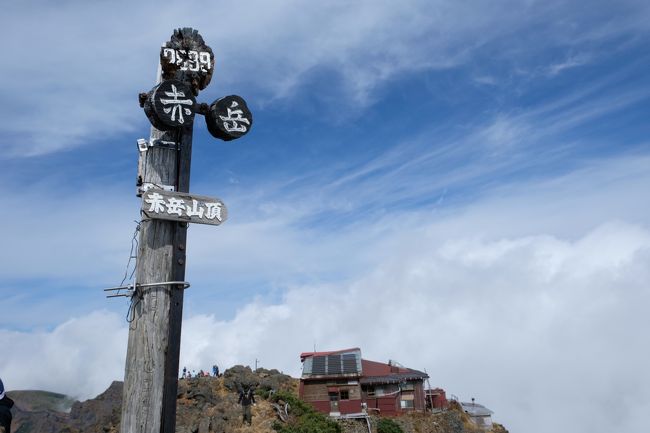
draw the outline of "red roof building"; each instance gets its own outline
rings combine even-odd
[[[323,352],[305,352],[300,355],[303,366],[299,392],[300,398],[314,406],[318,411],[336,416],[365,413],[374,413],[386,416],[394,416],[410,411],[424,411],[426,407],[424,388],[424,380],[428,378],[427,374],[420,371],[407,368],[393,361],[383,363],[362,359],[359,347],[343,350]]]

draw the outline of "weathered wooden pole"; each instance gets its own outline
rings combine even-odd
[[[125,373],[121,426],[121,433],[175,432],[175,424],[178,370],[183,299],[183,285],[162,285],[140,289],[133,297]],[[136,281],[139,285],[174,281],[184,281],[187,223],[151,219],[141,221]],[[192,137],[192,126],[177,131],[165,132],[152,127],[151,141],[160,140],[179,143],[180,150],[152,146],[142,156],[142,179],[145,184],[168,185],[177,186],[178,191],[189,192],[189,186]]]
[[[144,218],[140,225],[140,235],[136,279],[139,285],[162,283],[160,286],[145,286],[135,292],[132,301],[126,362],[121,423],[121,433],[175,432],[176,408],[184,285],[167,285],[163,283],[176,281],[184,281],[187,223]],[[170,187],[179,192],[189,192],[192,139],[192,123],[186,126],[165,131],[152,126],[149,142],[140,148],[140,159],[138,165],[138,187],[142,189],[154,186],[161,188]],[[168,146],[149,146],[149,144],[167,142]]]
[[[149,94],[140,94],[140,102],[153,126],[149,142],[139,139],[138,187],[143,203],[136,277],[131,302],[130,319],[120,433],[171,433],[175,431],[178,378],[185,272],[187,227],[189,222],[217,225],[225,220],[227,213],[221,200],[189,194],[190,172],[192,145],[192,125],[195,113],[205,115],[208,129],[212,135],[226,141],[238,138],[246,134],[252,125],[252,116],[243,99],[235,95],[220,98],[209,105],[196,103],[194,97],[210,83],[214,66],[214,55],[195,29],[183,28],[176,31],[160,52],[161,72],[160,82]]]
[[[140,102],[153,126],[149,141],[139,140],[138,187],[143,203],[136,276],[131,297],[131,308],[120,433],[171,433],[175,430],[183,297],[185,281],[186,243],[188,222],[218,225],[226,219],[227,211],[219,199],[189,194],[193,120],[196,113],[205,115],[208,129],[212,135],[226,141],[246,135],[252,125],[252,117],[243,99],[235,95],[220,98],[209,105],[196,103],[195,96],[210,83],[214,66],[214,55],[196,30],[186,28],[177,30],[159,52],[161,63],[159,83],[149,94],[140,94]]]

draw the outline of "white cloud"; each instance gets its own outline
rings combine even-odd
[[[474,398],[496,411],[495,418],[513,431],[639,431],[645,423],[645,410],[650,404],[650,378],[645,372],[650,356],[642,330],[649,328],[650,318],[643,309],[650,303],[650,234],[646,203],[638,200],[648,188],[647,158],[637,157],[595,163],[566,176],[543,182],[495,190],[482,200],[462,208],[434,213],[402,214],[356,227],[361,233],[351,241],[349,233],[331,237],[332,263],[317,261],[329,255],[299,241],[301,232],[288,222],[274,221],[274,240],[282,249],[255,249],[268,243],[264,227],[242,239],[251,226],[241,226],[237,236],[218,239],[234,259],[223,266],[216,259],[193,258],[202,263],[192,270],[192,278],[204,281],[187,292],[187,301],[198,295],[219,301],[220,292],[210,292],[209,279],[222,279],[236,263],[235,273],[261,269],[261,278],[274,275],[282,288],[282,298],[274,303],[261,297],[241,307],[232,318],[186,310],[182,338],[181,365],[191,369],[208,368],[216,361],[222,369],[236,363],[253,365],[256,358],[264,367],[278,368],[295,376],[299,373],[298,353],[307,350],[360,346],[366,358],[382,361],[392,358],[414,368],[427,369],[433,383],[464,399]],[[8,388],[43,388],[91,397],[123,374],[126,328],[122,314],[95,313],[69,321],[50,332],[0,332],[0,346],[9,348],[0,362],[0,370]],[[334,270],[347,260],[355,264],[353,273],[325,282],[290,284],[297,262],[307,266],[306,273],[316,273],[329,266]],[[190,250],[198,251],[215,241],[201,236]],[[293,235],[293,244],[283,245],[284,235]],[[547,423],[530,423],[530,419],[545,419]],[[106,329],[114,330],[106,344]]]
[[[650,230],[621,222],[603,225],[574,241],[541,235],[483,241],[475,238],[444,238],[435,225],[420,229],[416,245],[408,237],[397,243],[391,258],[348,284],[292,288],[278,306],[256,302],[240,310],[233,321],[222,321],[210,315],[187,319],[183,336],[183,365],[203,369],[216,362],[225,367],[239,361],[250,364],[260,358],[263,366],[279,368],[296,376],[299,372],[298,353],[307,350],[360,346],[367,358],[385,361],[391,357],[415,368],[426,368],[432,376],[432,384],[444,386],[448,391],[467,399],[473,396],[496,411],[495,417],[514,431],[547,431],[547,425],[530,426],[529,419],[547,419],[565,431],[633,431],[637,419],[643,418],[639,408],[650,403],[650,378],[643,373],[650,356],[637,329],[646,329],[650,322],[642,307],[650,300],[650,273],[645,265],[650,257]],[[633,392],[635,404],[631,405],[615,397],[622,392]],[[605,415],[612,411],[626,415],[621,420]]]
[[[548,68],[548,73],[551,77],[557,75],[563,71],[585,65],[587,63],[591,60],[590,55],[582,53],[584,54],[573,55],[561,62],[552,64]]]
[[[526,136],[531,134],[530,127],[523,122],[504,115],[498,115],[493,122],[477,134],[476,140],[488,149],[488,153],[492,156],[504,157],[509,152],[514,151],[530,138]]]
[[[338,109],[362,108],[374,100],[377,87],[401,74],[426,69],[445,69],[466,63],[476,53],[493,43],[503,45],[511,55],[525,63],[531,50],[542,50],[548,46],[565,46],[575,44],[585,27],[598,27],[603,17],[584,15],[582,9],[562,2],[549,7],[548,2],[521,2],[509,0],[494,1],[487,7],[479,3],[414,1],[407,4],[371,1],[310,3],[285,0],[272,3],[258,1],[237,3],[189,1],[180,5],[143,2],[39,4],[15,3],[6,7],[0,21],[7,34],[21,34],[21,43],[6,45],[3,56],[13,60],[0,74],[5,103],[0,111],[4,120],[0,140],[7,156],[24,156],[45,154],[87,144],[99,138],[129,131],[147,122],[136,103],[138,93],[153,87],[157,48],[181,24],[198,28],[217,56],[217,73],[206,97],[220,96],[226,92],[253,93],[257,104],[263,105],[275,100],[293,96],[300,86],[315,79],[313,75],[326,70],[330,81],[327,93],[336,92]],[[647,6],[628,1],[608,16],[609,31],[590,35],[589,41],[611,38],[622,32],[647,31]],[[202,10],[186,24],[178,18],[187,16],[188,10]],[[576,63],[576,57],[552,68],[558,71]],[[528,43],[529,31],[535,34],[535,45]],[[579,25],[570,26],[571,16]]]
[[[0,330],[0,344],[3,349],[0,361],[0,370],[6,389],[41,389],[64,393],[71,396],[84,398],[93,397],[106,389],[111,382],[123,376],[127,337],[128,333],[121,317],[104,311],[95,311],[84,316],[70,319],[51,331],[29,333]]]
[[[295,376],[299,374],[298,353],[307,350],[360,346],[366,358],[382,361],[392,358],[414,368],[428,369],[432,382],[465,399],[474,397],[496,411],[495,417],[513,431],[547,432],[548,424],[529,423],[530,419],[545,419],[557,429],[576,432],[599,431],[635,431],[650,400],[650,378],[644,372],[650,357],[641,331],[650,325],[644,306],[650,301],[648,261],[650,257],[650,230],[625,223],[607,223],[574,240],[541,235],[483,240],[470,236],[444,238],[444,227],[433,224],[408,231],[419,239],[415,244],[409,236],[396,240],[392,256],[348,283],[290,288],[278,305],[256,301],[242,308],[232,320],[222,320],[212,315],[188,316],[183,326],[181,365],[192,369],[209,368],[215,361],[223,369],[236,363],[252,365],[257,358],[263,367],[278,368]],[[66,322],[48,334],[0,333],[1,345],[9,348],[0,366],[9,388],[43,388],[89,397],[102,391],[111,380],[122,377],[126,334],[123,318],[112,314],[96,313]]]

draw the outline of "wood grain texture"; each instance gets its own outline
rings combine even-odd
[[[133,319],[130,323],[120,433],[130,433],[175,432],[177,384],[183,299],[183,290],[179,287],[159,286],[145,289],[134,300],[135,305]],[[141,223],[137,276],[137,283],[152,283],[168,281],[181,281],[185,280],[186,224],[161,220],[148,220]],[[143,182],[156,184],[177,185],[179,190],[187,192],[189,188],[192,132],[191,126],[174,131],[164,132],[152,127],[151,140],[158,139],[181,142],[181,152],[153,147],[143,154],[142,169]]]

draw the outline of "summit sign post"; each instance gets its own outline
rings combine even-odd
[[[142,200],[139,242],[135,278],[132,285],[106,290],[113,290],[128,287],[131,302],[120,433],[170,433],[175,431],[181,326],[184,289],[190,286],[185,280],[187,226],[191,223],[219,225],[227,220],[227,208],[220,199],[189,193],[193,126],[196,115],[204,116],[208,131],[216,138],[227,141],[239,138],[250,131],[253,119],[245,101],[236,95],[222,97],[209,104],[195,101],[201,91],[210,83],[214,70],[214,54],[197,31],[190,28],[174,30],[172,37],[160,50],[160,72],[158,82],[152,90],[139,95],[139,102],[152,126],[149,140],[138,139],[139,159],[138,163],[137,194]]]
[[[214,198],[176,192],[172,192],[161,190],[149,190],[143,194],[143,201],[142,214],[146,217],[188,223],[194,223],[214,225],[219,225],[227,219],[227,211],[225,205],[221,200]]]

